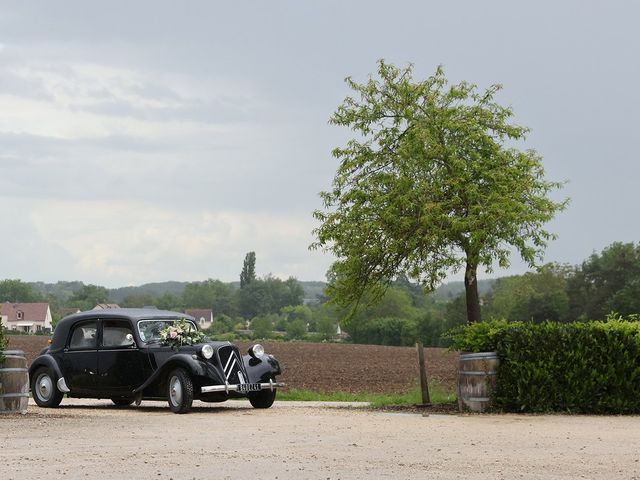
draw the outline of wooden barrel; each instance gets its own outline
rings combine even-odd
[[[10,350],[8,351],[0,352],[5,359],[0,363],[0,414],[7,413],[17,413],[26,414],[29,397],[29,381],[27,365],[27,361],[22,351],[16,350]]]
[[[493,388],[495,388],[497,371],[499,360],[497,353],[493,352],[482,352],[480,353],[474,353],[460,354],[459,360],[458,379],[458,401],[460,411],[464,411],[483,412],[491,406]]]

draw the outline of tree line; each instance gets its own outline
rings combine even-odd
[[[293,276],[285,280],[269,275],[258,277],[255,272],[256,252],[248,252],[245,258],[240,278],[240,286],[214,279],[187,283],[182,293],[165,292],[159,295],[144,293],[131,293],[117,303],[124,308],[139,308],[150,306],[160,309],[180,312],[190,308],[212,309],[215,318],[209,334],[232,340],[240,331],[251,329],[263,339],[278,334],[291,339],[303,339],[311,333],[311,339],[331,338],[335,332],[337,319],[327,320],[318,315],[314,316],[310,308],[304,305],[304,288]],[[106,287],[78,282],[62,282],[59,294],[42,293],[35,287],[40,285],[27,283],[17,279],[0,280],[0,302],[6,301],[20,303],[46,302],[50,304],[54,325],[60,320],[62,309],[71,308],[86,311],[98,304],[115,303]]]
[[[243,287],[210,278],[203,282],[188,283],[181,294],[167,293],[156,296],[148,294],[130,294],[119,304],[124,307],[140,307],[153,305],[161,309],[182,311],[186,308],[211,308],[216,316],[210,333],[221,338],[232,339],[248,326],[257,338],[279,337],[293,339],[326,340],[335,336],[336,326],[341,323],[352,342],[391,345],[411,345],[417,341],[433,346],[444,346],[448,343],[441,335],[456,325],[467,323],[465,294],[449,298],[425,293],[422,287],[401,276],[395,279],[377,302],[364,298],[361,306],[346,325],[343,321],[349,313],[347,309],[333,304],[329,296],[321,296],[316,304],[303,305],[304,292],[299,282],[293,278],[282,280],[271,276],[255,277],[255,262],[252,270],[250,265],[243,266]],[[604,319],[611,311],[625,316],[640,314],[640,244],[615,242],[599,252],[595,252],[578,265],[548,264],[525,274],[498,278],[481,298],[482,316],[486,319],[520,320],[538,323],[548,320],[566,322]],[[110,302],[109,289],[94,285],[82,285],[62,304],[55,296],[38,293],[31,284],[16,280],[2,280],[0,284],[0,301],[36,302],[45,300],[51,304],[53,314],[59,307],[75,307],[85,311],[96,304]]]
[[[498,278],[490,289],[480,300],[483,318],[540,323],[548,320],[560,322],[603,320],[613,312],[627,317],[640,314],[640,244],[615,242],[599,252],[595,252],[579,265],[550,263],[525,274]],[[433,295],[424,295],[419,288],[403,278],[393,282],[378,304],[364,308],[355,315],[345,328],[355,342],[397,345],[410,345],[419,340],[428,345],[447,345],[448,341],[442,338],[442,334],[454,326],[467,323],[467,308],[464,294],[449,300],[435,299]]]

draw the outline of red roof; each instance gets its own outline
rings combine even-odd
[[[7,302],[0,305],[0,314],[7,316],[7,321],[10,322],[22,321],[43,322],[46,320],[47,314],[49,307],[49,303],[13,303]],[[22,314],[22,318],[17,318],[20,311]]]

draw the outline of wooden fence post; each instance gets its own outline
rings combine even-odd
[[[421,392],[422,404],[417,406],[426,407],[431,406],[425,365],[424,361],[424,357],[423,344],[417,341],[416,346],[418,355],[418,359],[420,376]]]

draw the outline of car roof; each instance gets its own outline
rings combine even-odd
[[[179,319],[183,318],[194,321],[193,317],[184,313],[150,308],[115,308],[113,309],[104,309],[85,311],[67,316],[62,319],[57,323],[53,336],[53,346],[55,347],[66,339],[69,329],[78,321],[86,319],[95,319],[124,318],[136,321],[143,319]]]
[[[75,320],[86,318],[128,318],[132,320],[137,320],[149,318],[184,318],[193,320],[193,317],[184,313],[150,308],[111,308],[109,309],[103,309],[86,311],[74,314],[64,318],[59,323],[65,322],[74,323]]]

